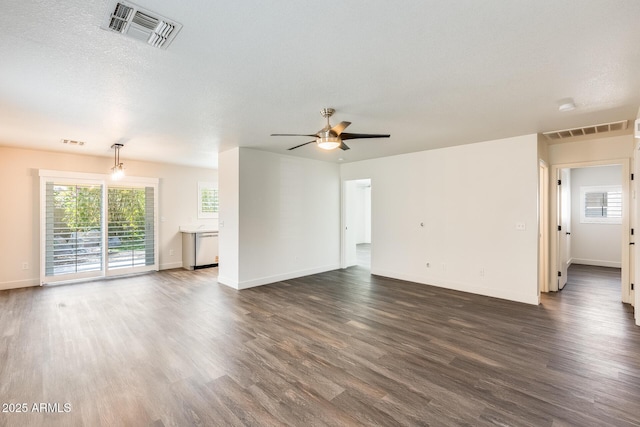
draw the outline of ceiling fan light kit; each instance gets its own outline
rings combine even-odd
[[[352,123],[344,121],[332,127],[329,118],[335,113],[335,109],[331,108],[323,108],[320,112],[323,117],[327,120],[327,125],[315,134],[273,134],[270,136],[303,136],[314,137],[316,139],[287,149],[292,150],[315,142],[318,147],[325,150],[332,150],[338,148],[345,150],[351,149],[342,141],[350,139],[377,138],[389,138],[390,134],[359,134],[342,132]]]
[[[316,143],[319,148],[326,150],[332,150],[339,147],[341,145],[341,141],[339,137],[335,136],[329,136],[325,137],[320,137],[316,138]]]

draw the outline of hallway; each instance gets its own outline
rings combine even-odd
[[[613,327],[621,331],[625,329],[625,323],[633,327],[633,306],[621,303],[621,270],[617,268],[602,267],[576,264],[572,264],[568,271],[568,281],[563,290],[557,293],[543,294],[542,305],[557,304],[563,315],[567,316],[566,321],[589,324],[591,328],[606,327]]]

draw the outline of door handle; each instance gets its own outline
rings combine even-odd
[[[635,242],[630,242],[629,245],[635,245]]]

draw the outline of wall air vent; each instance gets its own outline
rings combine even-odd
[[[591,126],[561,130],[551,131],[542,133],[550,140],[556,141],[568,138],[605,133],[609,132],[625,130],[628,126],[628,120],[606,123]]]
[[[168,47],[182,27],[182,25],[159,15],[159,14],[146,10],[132,3],[120,1],[116,3],[114,7],[109,9],[109,12],[101,28],[120,33],[132,38],[143,41],[152,46],[164,49]]]

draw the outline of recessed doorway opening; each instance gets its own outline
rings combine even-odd
[[[359,179],[344,182],[343,235],[343,254],[342,267],[345,268],[353,266],[358,266],[370,270],[371,266],[372,241],[371,224],[371,179]]]
[[[549,290],[554,291],[562,290],[567,283],[571,284],[575,282],[571,276],[574,271],[578,271],[583,277],[587,272],[604,270],[611,271],[614,276],[618,275],[619,291],[617,299],[627,303],[631,302],[633,295],[630,280],[632,276],[632,253],[633,235],[630,225],[629,169],[627,161],[580,163],[554,166],[552,175],[557,181],[557,185],[552,186],[553,194],[551,198],[555,220],[554,228],[558,230],[551,235],[554,242],[550,249],[556,253],[551,258],[552,266]],[[595,267],[597,268],[585,268],[577,266]]]

